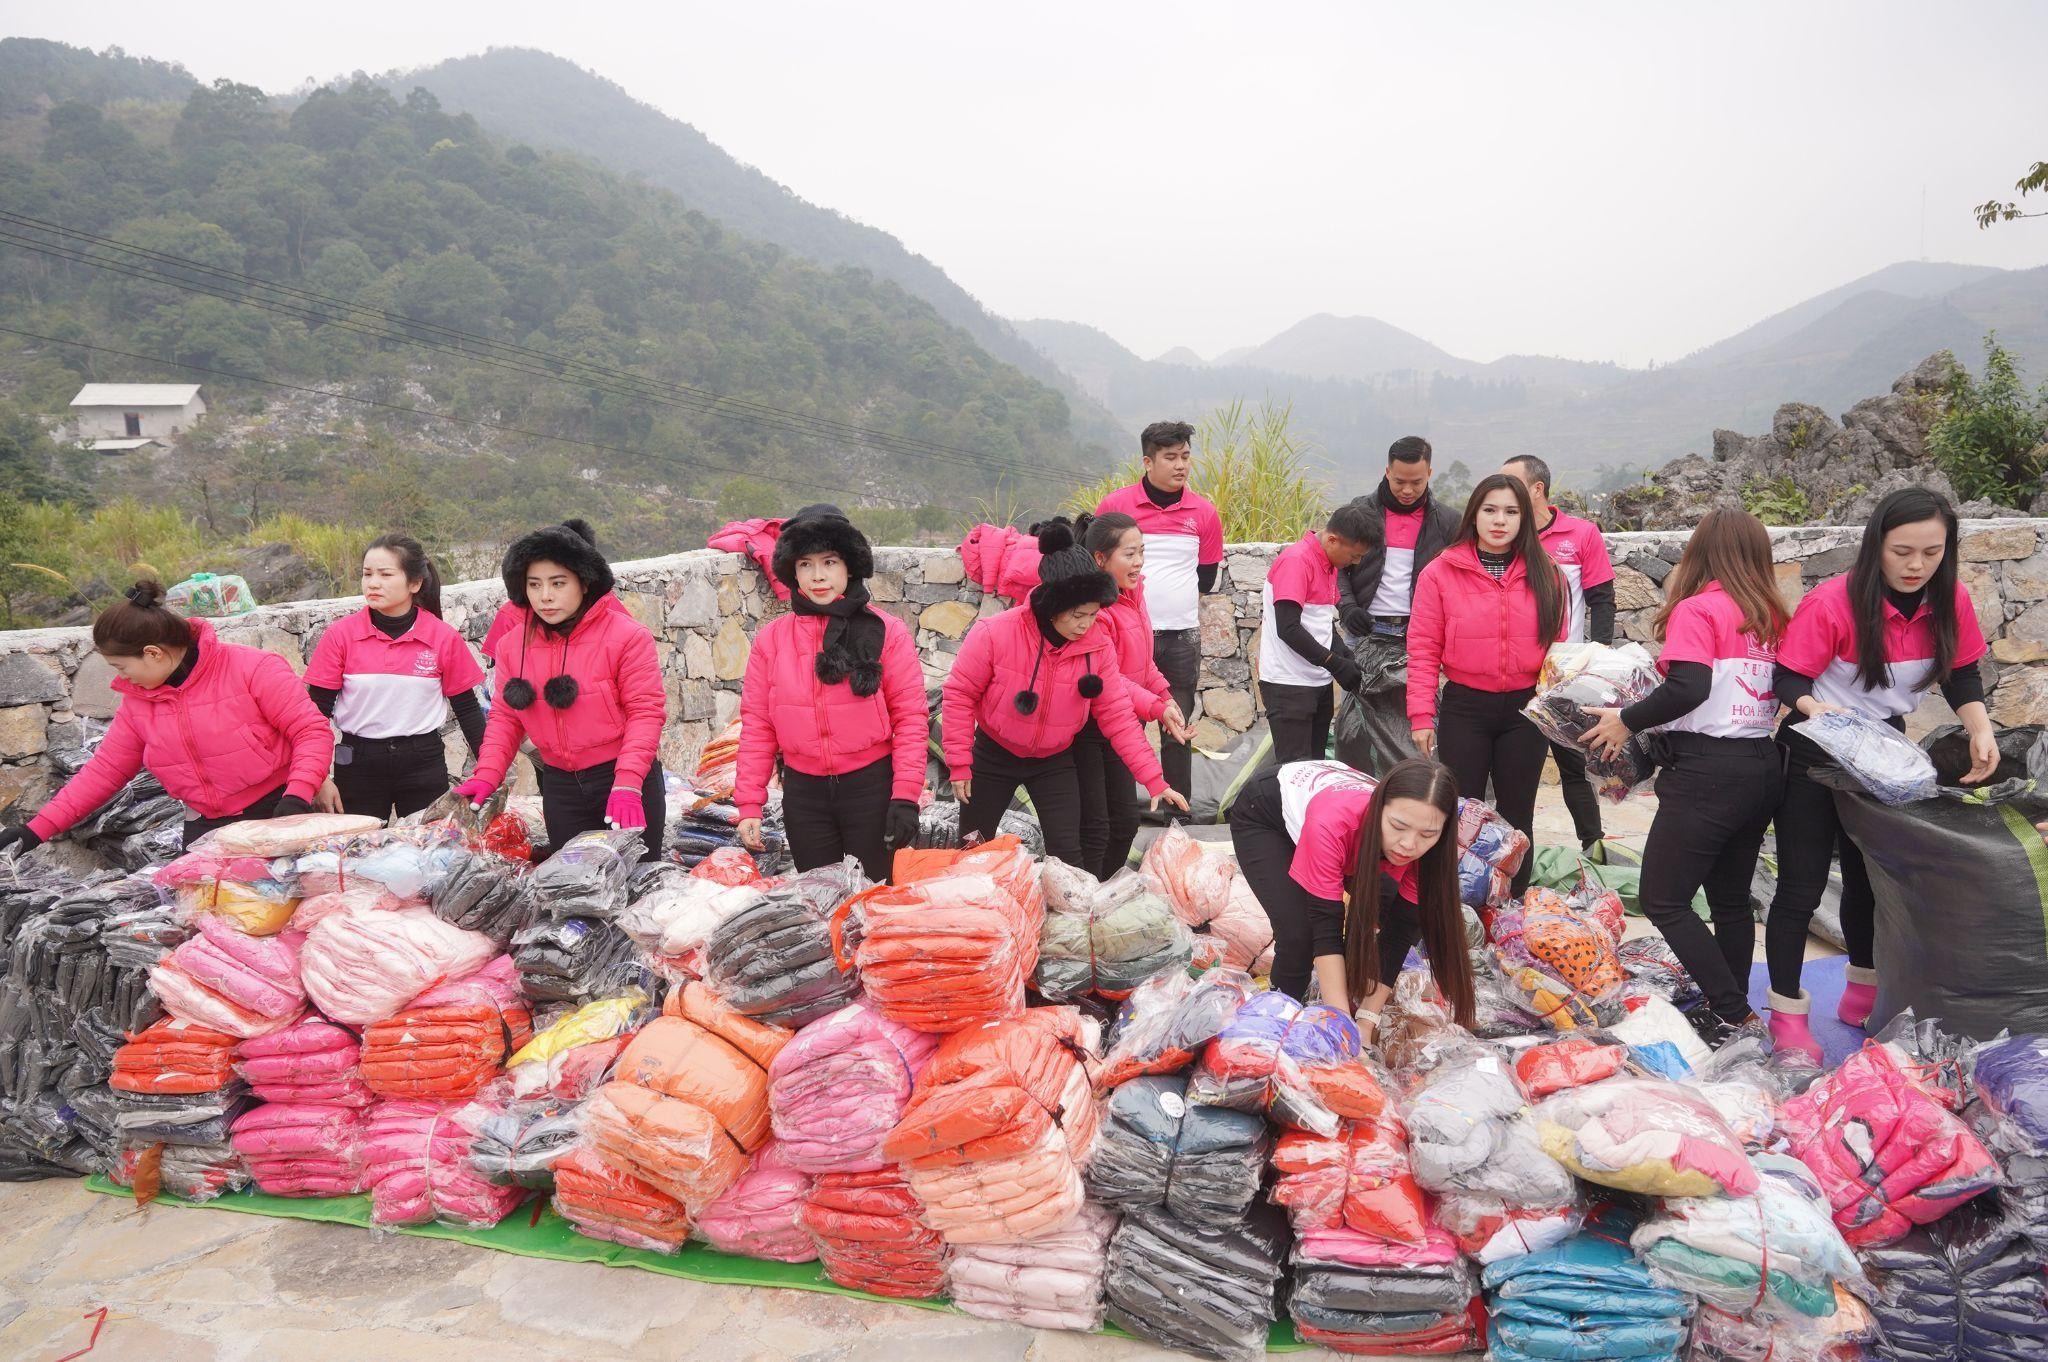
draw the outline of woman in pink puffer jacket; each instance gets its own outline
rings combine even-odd
[[[183,834],[187,846],[203,833],[237,820],[307,812],[328,771],[333,749],[333,733],[282,656],[220,641],[207,621],[180,617],[164,607],[162,585],[146,580],[129,589],[126,600],[103,611],[93,622],[94,647],[120,676],[111,684],[122,700],[96,754],[24,827],[0,830],[0,850],[19,843],[27,850],[61,834],[96,811],[146,767],[188,811]]]
[[[918,826],[918,800],[923,790],[928,723],[923,672],[910,632],[899,619],[872,606],[866,583],[875,566],[868,540],[833,506],[806,507],[784,523],[773,554],[774,577],[791,589],[792,613],[768,621],[755,636],[743,683],[735,800],[742,844],[761,851],[760,823],[769,780],[779,760],[783,768],[783,819],[796,868],[802,872],[855,855],[870,880],[888,879],[891,849],[913,846]]]
[[[1161,798],[1185,812],[1187,801],[1165,784],[1159,761],[1144,736],[1108,630],[1095,629],[1098,613],[1117,599],[1116,583],[1075,540],[1070,523],[1059,518],[1040,527],[1041,581],[1024,605],[980,621],[969,631],[943,690],[943,743],[953,785],[962,804],[961,831],[991,838],[1019,785],[1027,789],[1045,839],[1046,854],[1076,866],[1082,865],[1081,798],[1073,745],[1091,719],[1157,806]]]

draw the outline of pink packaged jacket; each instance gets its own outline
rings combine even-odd
[[[363,1183],[372,1196],[372,1222],[382,1225],[447,1224],[484,1229],[502,1220],[525,1195],[519,1187],[493,1185],[471,1168],[469,1159],[475,1136],[475,1121],[488,1110],[478,1103],[456,1106],[403,1099],[381,1103],[371,1111],[362,1135]]]
[[[1418,575],[1407,635],[1408,656],[1407,711],[1414,728],[1434,727],[1439,676],[1477,690],[1502,694],[1534,686],[1552,640],[1538,638],[1537,605],[1527,577],[1527,564],[1517,555],[1498,583],[1485,571],[1472,544],[1458,544],[1444,550]],[[1569,623],[1568,609],[1560,625],[1560,639]]]
[[[1143,722],[1155,722],[1161,718],[1171,697],[1168,682],[1154,661],[1152,622],[1145,604],[1142,580],[1138,585],[1121,591],[1115,604],[1099,612],[1096,627],[1108,631],[1114,643],[1114,650],[1137,716]]]
[[[216,914],[202,914],[197,918],[198,932],[160,959],[150,970],[148,986],[172,1016],[241,1038],[257,1037],[290,1025],[305,1009],[305,994],[299,976],[299,957],[303,934],[288,930],[273,936],[250,937]]]
[[[475,775],[501,784],[523,739],[530,739],[548,766],[575,771],[616,760],[615,787],[638,789],[655,762],[666,711],[666,692],[652,634],[630,614],[616,596],[608,592],[593,602],[565,639],[527,619],[499,642],[493,701]],[[546,703],[542,692],[551,679],[565,675],[575,678],[578,693],[569,707],[559,710]],[[505,685],[518,676],[532,685],[535,699],[523,712],[504,702]]]
[[[968,632],[943,689],[943,744],[952,780],[971,780],[975,730],[981,729],[1012,754],[1028,759],[1050,756],[1068,748],[1091,716],[1141,785],[1155,797],[1166,789],[1158,758],[1146,740],[1117,663],[1112,635],[1097,625],[1079,639],[1055,649],[1046,644],[1031,608],[1025,604],[978,622]],[[1031,714],[1022,714],[1013,702],[1027,689],[1039,696]],[[1081,679],[1092,674],[1101,684],[1093,700],[1082,695]]]
[[[1999,1166],[1966,1124],[1947,1107],[1954,1094],[1917,1078],[1911,1058],[1890,1044],[1870,1043],[1781,1109],[1780,1130],[1789,1138],[1790,1152],[1813,1172],[1829,1198],[1836,1224],[1850,1246],[1859,1248],[1892,1242],[1999,1183]]]
[[[1118,1222],[1115,1213],[1100,1205],[1089,1202],[1070,1226],[1025,1240],[957,1246],[948,1265],[948,1293],[957,1307],[966,1314],[1039,1328],[1090,1331],[1100,1326],[1103,1316],[1103,1281],[1108,1261],[1107,1244]]]
[[[790,589],[774,573],[772,563],[774,551],[784,519],[780,518],[751,518],[746,520],[730,522],[713,532],[707,540],[707,547],[715,550],[745,554],[758,566],[768,585],[779,599],[786,602],[790,599]]]
[[[857,1002],[806,1026],[783,1048],[769,1068],[771,1118],[781,1156],[790,1167],[811,1173],[875,1171],[894,1166],[881,1152],[882,1141],[904,1113],[917,1079],[938,1043],[938,1038],[885,1018],[864,1002]]]
[[[923,791],[928,721],[922,668],[909,629],[894,616],[876,609],[884,629],[881,688],[872,696],[857,696],[848,682],[825,684],[815,668],[828,619],[822,616],[787,614],[767,622],[755,636],[743,681],[735,802],[742,818],[760,818],[777,755],[798,772],[816,776],[839,776],[893,756],[891,798],[915,801]]]
[[[308,1016],[281,1030],[244,1041],[236,1048],[237,1070],[250,1085],[253,1096],[267,1103],[309,1103],[361,1107],[370,1106],[376,1099],[362,1079],[359,1066],[360,1044],[354,1032],[318,1017]]]
[[[307,935],[300,953],[301,980],[309,998],[329,1019],[360,1026],[389,1018],[437,984],[472,974],[499,951],[488,936],[457,928],[425,910],[354,909],[325,916]]]
[[[199,655],[193,672],[181,685],[144,689],[118,677],[111,685],[123,697],[95,754],[28,824],[45,841],[59,835],[101,807],[145,767],[195,815],[212,819],[237,814],[279,786],[310,802],[329,772],[333,732],[284,658],[258,649],[221,642],[205,620],[189,620]]]
[[[980,586],[983,591],[1022,603],[1032,588],[1040,583],[1040,554],[1035,536],[1013,527],[983,523],[972,527],[958,549],[968,579]]]
[[[253,1108],[234,1122],[230,1143],[247,1161],[253,1182],[266,1194],[293,1197],[326,1197],[351,1195],[361,1189],[361,1143],[364,1115],[358,1108],[325,1104],[269,1103]]]
[[[701,1238],[720,1251],[769,1261],[808,1262],[817,1259],[817,1246],[800,1221],[801,1212],[812,1185],[812,1176],[791,1166],[779,1141],[771,1139],[755,1153],[747,1171],[702,1213],[694,1229]]]

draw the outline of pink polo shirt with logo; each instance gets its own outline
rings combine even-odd
[[[407,632],[394,639],[380,631],[367,608],[333,623],[318,640],[304,676],[306,684],[339,691],[332,718],[341,732],[360,738],[377,739],[415,736],[438,730],[449,716],[446,698],[472,689],[483,682],[483,672],[459,634],[441,619],[421,609]]]
[[[1586,589],[1614,581],[1615,575],[1604,538],[1596,525],[1558,510],[1549,525],[1539,532],[1540,542],[1564,575],[1569,589],[1570,613],[1563,642],[1583,642],[1587,636]]]
[[[1666,731],[1683,731],[1718,737],[1747,738],[1771,737],[1779,708],[1772,681],[1777,650],[1742,631],[1742,609],[1714,582],[1675,606],[1667,622],[1665,643],[1656,663],[1658,673],[1667,675],[1673,662],[1699,663],[1708,667],[1713,677],[1708,697],[1693,710],[1663,726]]]
[[[1224,544],[1220,516],[1213,503],[1191,489],[1184,489],[1177,503],[1163,508],[1152,503],[1141,481],[1109,493],[1096,508],[1096,515],[1119,512],[1132,516],[1144,537],[1147,602],[1154,630],[1182,630],[1197,627],[1200,600],[1198,567],[1221,563]]]
[[[1887,682],[1876,689],[1866,689],[1857,677],[1858,652],[1846,576],[1827,580],[1801,599],[1779,650],[1778,660],[1786,667],[1814,679],[1813,697],[1881,721],[1906,715],[1917,707],[1934,664],[1935,648],[1934,620],[1924,598],[1909,620],[1887,600],[1881,604]],[[1981,659],[1988,650],[1970,596],[1959,581],[1955,587],[1956,644],[1952,666],[1961,667]]]

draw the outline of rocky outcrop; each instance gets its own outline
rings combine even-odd
[[[1837,422],[1818,407],[1792,402],[1777,408],[1769,433],[1754,437],[1727,430],[1714,431],[1711,459],[1695,453],[1669,464],[1643,484],[1614,492],[1600,520],[1609,529],[1666,529],[1690,526],[1715,505],[1743,505],[1771,524],[1859,524],[1886,494],[1906,486],[1924,486],[1948,496],[1965,519],[2025,516],[2030,510],[1981,501],[1960,502],[1947,476],[1934,466],[1925,449],[1928,432],[1942,411],[1955,360],[1942,351],[1899,378],[1888,393],[1860,401]]]

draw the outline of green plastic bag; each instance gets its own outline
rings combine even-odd
[[[1532,883],[1564,893],[1576,888],[1583,873],[1621,897],[1626,913],[1641,917],[1640,894],[1641,860],[1638,854],[1616,843],[1603,841],[1595,844],[1590,855],[1570,846],[1541,846],[1533,852]],[[1696,891],[1692,901],[1694,912],[1704,920],[1711,918],[1703,891]]]

